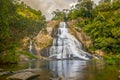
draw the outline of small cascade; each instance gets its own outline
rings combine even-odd
[[[89,60],[91,56],[90,54],[84,51],[83,50],[82,44],[72,35],[70,34],[68,30],[67,25],[65,22],[60,22],[57,32],[56,36],[54,37],[52,46],[50,47],[49,54],[49,58],[54,59],[76,59]]]
[[[30,38],[29,47],[29,52],[32,53],[34,52],[32,52],[33,44],[31,39]]]

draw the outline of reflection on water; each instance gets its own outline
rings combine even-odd
[[[40,69],[40,77],[34,78],[36,79],[30,79],[33,80],[118,80],[117,78],[120,74],[118,71],[120,67],[120,66],[114,66],[108,65],[104,65],[103,62],[99,61],[88,61],[72,60],[66,60],[50,61],[42,61],[36,60],[34,61],[33,61],[21,63],[18,65],[12,65],[8,67],[9,66],[0,66],[0,68],[3,68],[7,70],[12,70],[12,71],[16,70],[29,69]],[[6,80],[2,78],[4,77],[0,77],[0,80]]]
[[[75,80],[79,77],[78,76],[82,78],[83,76],[84,78],[84,72],[83,71],[86,67],[87,66],[87,62],[85,61],[70,60],[61,60],[59,61],[50,61],[49,64],[49,68],[56,76],[57,77],[63,78],[67,80],[67,79],[70,80]]]

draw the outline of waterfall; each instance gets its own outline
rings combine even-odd
[[[33,44],[31,39],[30,38],[29,47],[29,52],[32,53],[34,52],[32,52]]]
[[[52,46],[50,48],[49,54],[49,58],[54,59],[76,59],[89,60],[91,56],[91,55],[83,50],[81,49],[83,48],[81,43],[72,35],[70,34],[68,30],[67,25],[65,22],[60,22],[59,27],[58,27],[56,36],[54,37]]]

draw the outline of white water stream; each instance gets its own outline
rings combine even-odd
[[[82,45],[74,36],[70,34],[68,30],[67,25],[65,22],[60,22],[57,32],[57,37],[54,38],[53,43],[50,49],[49,54],[49,58],[56,59],[74,59],[72,58],[76,59],[89,60],[91,55],[88,53],[82,50],[83,49]]]
[[[32,40],[30,38],[29,47],[29,51],[32,55],[33,51],[32,53],[33,45]]]

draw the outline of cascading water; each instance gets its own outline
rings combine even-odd
[[[32,44],[32,40],[30,38],[29,48],[29,52],[32,53],[34,53],[32,51],[33,45]]]
[[[90,54],[82,50],[82,45],[74,36],[70,34],[68,30],[67,25],[65,22],[60,22],[57,32],[56,36],[54,37],[52,46],[50,48],[49,54],[49,58],[54,59],[78,59],[89,60],[91,56]]]

